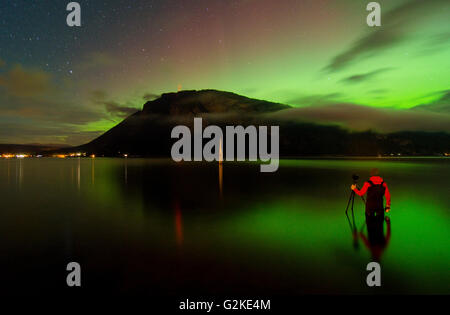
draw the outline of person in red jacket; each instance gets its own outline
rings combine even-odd
[[[370,179],[366,182],[364,184],[360,191],[355,185],[350,186],[354,192],[360,196],[362,196],[367,193],[365,214],[366,218],[367,236],[360,232],[359,235],[365,246],[370,250],[373,261],[380,261],[381,256],[387,247],[389,243],[391,235],[391,225],[389,217],[384,218],[384,211],[388,212],[390,211],[391,199],[390,193],[387,185],[379,174],[379,169],[372,169]],[[383,230],[383,224],[385,220],[387,224],[387,233],[385,237]],[[384,203],[383,196],[386,200],[386,207],[384,207]]]
[[[389,190],[387,185],[384,181],[382,177],[379,176],[379,170],[375,168],[371,170],[371,176],[369,180],[365,182],[361,190],[358,189],[355,184],[350,187],[354,192],[360,196],[362,196],[367,193],[366,206],[366,215],[376,215],[374,216],[383,215],[384,217],[384,211],[389,212],[391,204],[391,198]],[[384,203],[383,196],[386,200],[386,207],[384,207]]]

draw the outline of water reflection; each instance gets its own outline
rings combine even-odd
[[[346,216],[349,224],[352,235],[352,240],[353,248],[358,251],[359,247],[358,234],[358,230],[356,225],[354,212],[352,208],[351,214],[352,218],[351,221],[348,214],[348,212],[346,212]]]
[[[125,185],[129,184],[128,183],[128,159],[129,158],[125,157],[124,169],[124,173]]]
[[[95,159],[93,156],[91,159],[91,182],[93,186],[95,183]]]
[[[21,191],[22,187],[23,176],[22,159],[18,159],[18,160],[16,163],[16,181],[18,188],[19,191]]]
[[[380,162],[391,180],[398,208],[409,210],[394,212],[399,236],[391,243],[391,222],[383,216],[364,218],[363,203],[357,198],[354,211],[348,213],[346,219],[341,215],[348,197],[345,193],[348,189],[346,178],[355,171],[363,173],[371,162],[339,161],[282,161],[276,174],[261,173],[257,163],[176,163],[172,161],[136,159],[75,159],[58,159],[0,160],[0,189],[4,206],[0,212],[0,229],[8,236],[0,239],[0,244],[10,258],[10,262],[0,261],[0,266],[12,276],[4,284],[5,288],[15,287],[21,290],[34,275],[27,267],[32,264],[59,270],[68,261],[84,260],[100,276],[96,279],[89,279],[93,289],[116,288],[124,284],[116,281],[117,272],[126,286],[146,293],[150,287],[164,293],[214,290],[218,292],[230,292],[239,286],[245,294],[260,289],[265,293],[280,292],[366,293],[365,277],[359,278],[364,269],[360,262],[370,254],[374,260],[384,259],[383,273],[387,278],[380,292],[448,293],[448,251],[441,250],[449,245],[448,213],[449,203],[445,180],[450,175],[448,165],[441,162],[416,163]],[[53,275],[55,292],[59,287],[61,274]],[[420,286],[409,285],[410,274],[415,274],[415,280]],[[17,190],[23,175],[22,192]],[[350,226],[352,241],[350,246],[348,230]],[[76,191],[81,184],[83,194]],[[322,279],[327,279],[326,286],[322,286]],[[389,255],[383,255],[389,245]],[[221,200],[224,188],[227,195]],[[424,225],[418,232],[417,224]],[[112,279],[106,285],[103,279]],[[20,282],[16,275],[23,275]]]
[[[359,238],[371,254],[372,261],[380,261],[382,255],[387,248],[391,237],[391,222],[389,217],[383,215],[385,214],[373,215],[366,215],[364,224],[360,227],[360,233],[357,226],[353,209],[351,210],[351,219],[347,211],[346,214],[347,220],[351,231],[353,248],[357,251],[359,248]],[[386,236],[384,233],[384,222],[386,222]],[[365,235],[363,232],[367,230]]]
[[[391,225],[390,218],[386,216],[382,215],[366,215],[367,236],[361,231],[359,235],[362,241],[366,248],[370,251],[373,261],[380,261],[382,255],[388,246],[391,236]],[[386,221],[387,231],[385,236],[384,234],[384,222]]]
[[[223,198],[223,164],[220,160],[219,165],[219,194],[221,201]]]
[[[8,186],[10,183],[10,160],[7,160],[7,175],[8,181],[7,179]]]
[[[80,191],[81,185],[81,159],[82,158],[78,157],[77,170],[77,187],[78,191]]]
[[[176,238],[176,242],[178,246],[181,246],[183,242],[183,226],[181,209],[179,203],[180,202],[175,202],[174,209],[175,207],[175,228]]]

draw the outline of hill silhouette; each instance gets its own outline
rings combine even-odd
[[[198,91],[193,90],[189,91],[183,91],[176,93],[170,93],[162,94],[160,98],[146,103],[141,114],[147,115],[151,114],[170,115],[183,115],[209,113],[239,113],[254,114],[271,112],[291,108],[290,106],[281,104],[253,99],[229,92],[224,92],[213,90],[204,90]]]
[[[174,126],[182,124],[192,128],[194,117],[203,117],[203,128],[211,124],[217,125],[223,128],[228,125],[265,125],[269,126],[276,125],[280,126],[280,156],[333,155],[348,155],[371,156],[395,154],[410,155],[441,155],[445,152],[449,152],[450,134],[443,132],[399,132],[387,134],[382,134],[371,131],[355,132],[333,125],[321,125],[309,122],[296,122],[276,119],[271,114],[293,108],[287,105],[249,98],[232,93],[213,90],[202,90],[200,91],[186,91],[164,94],[158,99],[145,103],[142,110],[135,113],[96,139],[87,144],[69,149],[70,152],[81,151],[102,156],[118,156],[126,153],[132,156],[156,156],[165,157],[170,156],[171,145],[176,141],[171,138],[171,132]]]

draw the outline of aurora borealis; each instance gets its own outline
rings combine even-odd
[[[342,0],[252,0],[230,1],[209,0],[187,1],[125,1],[121,0],[99,1],[79,1],[82,9],[82,27],[68,27],[65,23],[67,1],[23,1],[5,1],[0,4],[0,143],[50,143],[79,144],[89,141],[113,126],[135,110],[141,109],[144,102],[163,93],[186,89],[217,89],[300,107],[333,109],[335,104],[345,104],[344,111],[356,107],[386,111],[395,116],[410,115],[414,106],[424,115],[419,119],[428,120],[423,129],[432,124],[438,112],[441,126],[448,122],[450,50],[449,2],[441,0],[425,1],[418,0],[378,1],[382,8],[382,27],[372,29],[366,25],[366,1]],[[344,117],[349,126],[353,126],[351,120],[361,117]],[[341,114],[335,113],[335,121],[339,121]],[[311,117],[320,118],[316,112]]]

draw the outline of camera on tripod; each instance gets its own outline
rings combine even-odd
[[[346,214],[348,210],[350,205],[351,205],[351,209],[353,213],[354,199],[355,193],[352,189],[352,191],[349,198],[346,209]],[[356,185],[359,179],[359,176],[357,174],[353,174],[352,176],[353,184]],[[365,203],[365,200],[363,196],[361,196],[362,201]]]

